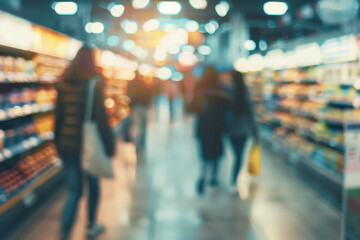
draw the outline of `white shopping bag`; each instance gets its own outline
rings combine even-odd
[[[253,138],[248,138],[245,144],[243,154],[243,163],[237,179],[237,186],[241,200],[245,200],[249,198],[249,193],[250,175],[248,171],[248,167],[250,158],[250,156],[254,143],[254,142]]]

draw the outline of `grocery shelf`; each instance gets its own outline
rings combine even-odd
[[[354,106],[352,102],[350,101],[342,101],[334,100],[330,100],[326,103],[329,105],[336,107],[350,108],[354,108]]]
[[[21,117],[29,116],[35,114],[49,112],[54,110],[56,105],[52,104],[33,104],[31,105],[27,105],[21,106],[23,107],[18,106],[4,110],[0,110],[0,122],[15,119]]]
[[[59,161],[43,173],[32,180],[32,183],[31,183],[26,187],[14,196],[5,202],[1,205],[0,206],[0,215],[8,210],[18,203],[22,201],[25,201],[26,196],[53,177],[58,173],[59,173],[62,168],[62,164],[60,160]]]
[[[22,142],[12,146],[8,149],[3,149],[0,153],[0,162],[4,162],[14,157],[24,153],[39,146],[45,142],[54,138],[52,131],[41,136],[33,137],[31,137],[22,141]]]

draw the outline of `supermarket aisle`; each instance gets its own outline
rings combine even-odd
[[[268,152],[264,151],[264,168],[263,175],[251,184],[250,198],[243,202],[237,197],[229,196],[227,188],[231,158],[228,150],[222,162],[221,173],[221,186],[217,189],[208,189],[205,196],[199,197],[195,194],[194,187],[198,172],[198,158],[196,146],[192,130],[193,123],[191,118],[179,119],[170,124],[149,122],[148,146],[144,161],[139,163],[137,170],[132,164],[121,161],[114,162],[118,178],[114,181],[103,181],[103,199],[101,205],[99,220],[106,224],[109,230],[98,239],[107,240],[228,240],[247,239],[292,240],[301,239],[338,240],[340,233],[340,215],[326,204],[311,190],[290,173],[289,168]],[[55,239],[62,202],[65,195],[62,191],[46,206],[39,212],[32,224],[28,225],[27,229],[17,234],[13,239],[36,240]],[[81,209],[75,229],[73,239],[84,239],[85,201],[81,205]],[[161,109],[157,116],[165,116]]]

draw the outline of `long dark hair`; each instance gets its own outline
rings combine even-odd
[[[88,80],[95,76],[95,75],[99,74],[96,68],[96,67],[93,56],[93,50],[91,47],[87,46],[83,46],[78,52],[73,60],[64,72],[62,77],[62,81],[67,82],[82,80]]]
[[[218,74],[214,66],[210,65],[209,65],[205,67],[204,74],[203,74],[199,83],[199,88],[202,89],[216,89],[219,82]]]
[[[245,114],[249,113],[250,108],[249,103],[247,87],[246,87],[242,73],[235,70],[233,70],[231,76],[232,74],[232,78],[234,86],[233,109],[236,114]]]

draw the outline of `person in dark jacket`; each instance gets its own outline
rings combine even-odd
[[[242,157],[245,144],[247,139],[250,137],[257,139],[256,126],[254,118],[251,104],[249,96],[243,77],[242,73],[234,70],[231,72],[232,80],[232,86],[230,90],[230,98],[229,109],[226,115],[226,126],[232,147],[235,156],[235,160],[231,180],[231,191],[235,193],[237,189],[236,187],[237,177],[243,162]]]
[[[102,79],[100,74],[97,71],[94,63],[92,49],[88,47],[83,47],[79,51],[74,59],[64,73],[62,79],[56,86],[58,94],[56,108],[55,137],[55,142],[60,156],[63,162],[68,190],[68,194],[66,202],[64,206],[61,222],[61,230],[62,239],[68,239],[75,220],[78,208],[78,204],[83,192],[83,176],[81,164],[82,146],[82,128],[84,121],[86,102],[88,91],[89,80],[95,78]],[[97,123],[107,153],[110,157],[114,154],[115,142],[113,134],[108,122],[108,118],[104,106],[104,98],[102,88],[103,83],[99,82],[96,87],[92,112],[92,117]],[[96,214],[99,201],[99,183],[98,178],[88,175],[86,177],[89,187],[88,212],[88,224],[87,233],[90,237],[98,235],[105,229],[103,225],[96,222]]]
[[[147,115],[149,106],[151,102],[152,96],[151,88],[149,87],[141,77],[139,73],[137,73],[136,78],[129,83],[128,90],[128,95],[131,100],[131,107],[132,111],[131,118],[131,122],[126,130],[129,137],[129,132],[131,127],[133,127],[135,131],[134,138],[136,139],[132,139],[135,143],[137,152],[143,152],[145,145],[147,127]]]
[[[196,129],[196,135],[199,141],[201,154],[203,159],[203,161],[200,178],[197,184],[197,190],[200,195],[204,192],[209,168],[212,168],[210,183],[211,186],[217,186],[218,182],[217,178],[218,162],[223,153],[223,147],[222,136],[225,122],[225,115],[228,103],[228,96],[226,91],[220,86],[217,72],[213,66],[207,66],[202,78],[195,88],[195,92],[193,108],[198,114]]]

